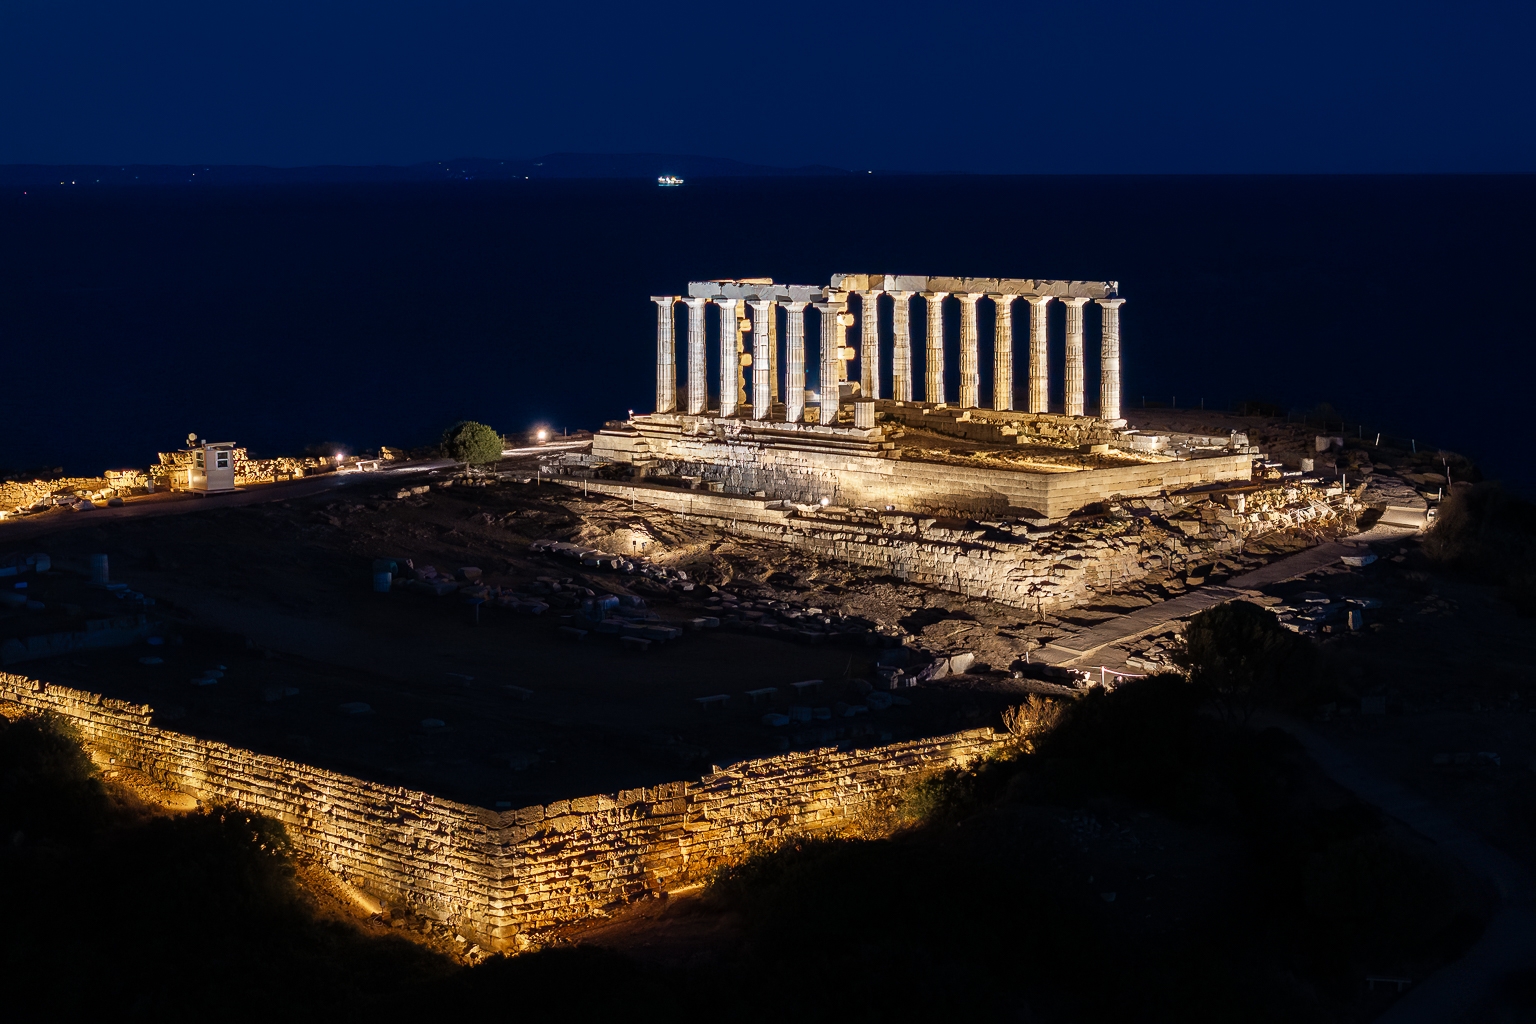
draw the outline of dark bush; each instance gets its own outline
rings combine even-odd
[[[485,424],[473,421],[462,421],[445,430],[442,440],[442,448],[446,456],[459,462],[471,465],[491,464],[500,461],[503,448],[503,440],[500,434]]]
[[[1208,609],[1191,618],[1186,635],[1186,649],[1179,659],[1189,674],[1190,682],[1212,701],[1225,719],[1238,724],[1245,723],[1260,703],[1290,704],[1307,686],[1316,662],[1310,643],[1282,627],[1273,614],[1247,601],[1234,601]]]

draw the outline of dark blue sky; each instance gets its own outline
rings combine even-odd
[[[559,150],[687,152],[777,164],[827,163],[850,168],[1003,172],[1365,172],[1536,171],[1536,4],[1483,2],[1324,2],[874,3],[517,2],[348,0],[164,3],[13,0],[0,6],[0,163],[405,163],[458,156],[523,157]]]

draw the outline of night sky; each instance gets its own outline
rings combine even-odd
[[[853,169],[1022,173],[1536,171],[1536,61],[1530,54],[1536,4],[1471,2],[1098,3],[834,4],[398,2],[121,3],[13,0],[0,8],[0,163],[251,163],[275,165],[408,163],[462,156],[514,158],[559,151],[696,153],[778,165],[827,164]]]

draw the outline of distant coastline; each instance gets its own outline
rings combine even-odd
[[[407,165],[274,167],[253,165],[185,164],[18,164],[0,165],[0,186],[227,184],[291,184],[425,182],[482,180],[583,179],[651,179],[670,175],[685,178],[802,177],[844,177],[854,172],[829,166],[778,167],[705,156],[673,154],[607,154],[557,153],[525,159],[460,158]]]

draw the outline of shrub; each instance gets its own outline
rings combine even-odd
[[[1302,681],[1311,667],[1311,647],[1304,639],[1286,630],[1271,613],[1249,602],[1237,601],[1211,608],[1193,617],[1186,633],[1186,648],[1179,660],[1188,671],[1191,682],[1215,703],[1222,716],[1230,722],[1245,723],[1258,704],[1283,699]]]
[[[471,465],[484,465],[499,461],[503,450],[503,441],[499,433],[485,424],[473,421],[461,421],[444,432],[441,445],[446,456],[459,462]]]

